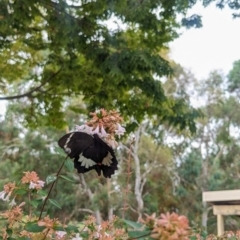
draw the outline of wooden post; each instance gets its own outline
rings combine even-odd
[[[224,222],[223,215],[219,214],[217,214],[217,235],[219,236],[223,235],[224,231]]]
[[[219,236],[223,235],[224,231],[224,218],[222,218],[226,215],[240,215],[240,189],[236,190],[215,191],[202,192],[203,203],[204,201],[213,205],[213,214],[217,216],[217,235]]]

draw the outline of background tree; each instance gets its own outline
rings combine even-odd
[[[200,225],[207,226],[209,231],[212,232],[216,230],[216,219],[212,214],[211,207],[202,202],[202,191],[225,190],[238,189],[238,172],[239,140],[237,132],[239,131],[239,118],[236,111],[239,107],[239,102],[236,93],[230,93],[225,90],[228,85],[228,81],[220,72],[212,72],[208,79],[196,82],[197,97],[198,101],[202,106],[201,108],[204,114],[204,118],[197,121],[197,133],[191,138],[180,139],[180,144],[175,144],[173,149],[178,165],[177,171],[179,178],[179,183],[177,187],[177,197],[180,201],[178,206],[187,215],[192,222]],[[226,229],[237,229],[238,219],[232,217],[228,217],[226,223]]]

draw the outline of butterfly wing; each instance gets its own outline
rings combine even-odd
[[[59,139],[58,143],[61,148],[67,153],[70,158],[75,158],[79,156],[84,150],[94,144],[94,138],[90,135],[86,133],[82,132],[72,132],[65,135],[61,138]]]
[[[100,177],[102,171],[105,178],[109,177],[110,178],[113,173],[118,169],[117,166],[118,163],[115,156],[113,149],[108,145],[96,134],[92,136],[86,133],[80,132],[73,132],[68,134],[67,134],[61,138],[58,142],[59,146],[67,153],[70,158],[74,158],[74,166],[78,171],[80,173],[84,173],[89,171],[95,169]]]
[[[102,170],[104,177],[109,178],[107,177],[111,178],[111,175],[113,175],[116,169],[117,170],[118,169],[117,164],[118,166],[117,158],[116,160],[115,154],[112,148],[105,142],[96,134],[94,136],[95,146],[96,150],[97,149],[95,156],[97,156],[97,158],[96,160],[98,164],[97,166],[100,170],[99,169],[100,173]],[[96,170],[98,173],[97,169]]]

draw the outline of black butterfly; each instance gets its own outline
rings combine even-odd
[[[79,173],[84,173],[89,171],[95,169],[98,175],[100,176],[102,171],[105,178],[111,178],[111,176],[118,168],[118,162],[115,156],[113,149],[96,134],[93,134],[93,136],[83,132],[72,132],[63,136],[58,142],[59,146],[67,153],[70,158],[74,159],[74,166]]]

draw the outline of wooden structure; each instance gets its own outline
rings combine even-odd
[[[202,194],[202,198],[203,202],[205,202],[209,203],[213,205],[213,212],[217,217],[217,230],[218,236],[222,235],[224,232],[224,215],[240,215],[240,190],[228,190],[224,191],[213,191],[203,192]]]

